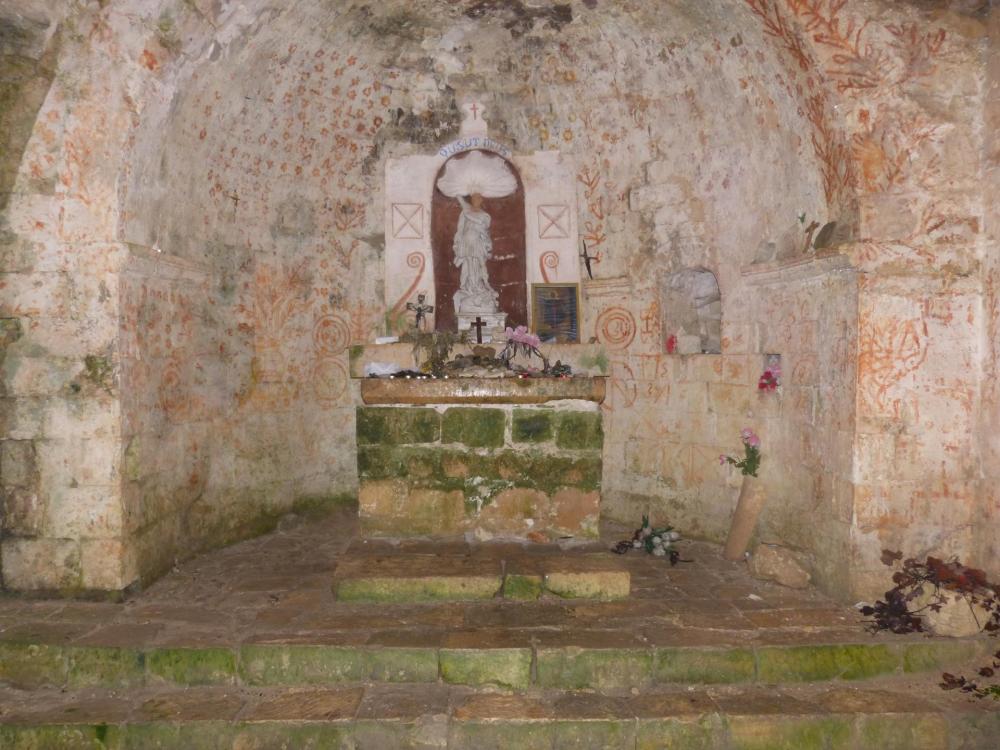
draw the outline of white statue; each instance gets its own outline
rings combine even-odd
[[[502,158],[472,150],[467,156],[450,160],[437,184],[443,194],[457,199],[463,208],[453,242],[454,263],[460,270],[460,286],[454,297],[456,314],[499,313],[498,294],[490,284],[486,263],[492,256],[491,217],[482,207],[483,197],[498,198],[513,194],[517,188],[517,180]]]
[[[460,287],[454,298],[456,312],[481,312],[492,313],[498,310],[498,293],[490,286],[486,261],[492,257],[491,216],[482,207],[482,196],[474,192],[467,201],[461,196],[457,196],[462,209],[453,243],[454,263],[460,270]]]

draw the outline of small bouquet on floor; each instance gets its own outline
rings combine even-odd
[[[762,442],[751,428],[747,427],[741,431],[741,439],[743,443],[745,455],[740,461],[733,457],[723,454],[719,455],[720,465],[731,464],[737,467],[743,475],[747,475],[757,477],[761,459],[760,447]]]
[[[643,549],[649,554],[659,557],[669,557],[672,566],[679,562],[691,562],[687,560],[682,560],[678,551],[672,549],[673,544],[680,539],[680,534],[671,526],[656,528],[651,526],[648,516],[643,515],[642,526],[634,532],[632,539],[618,542],[611,550],[617,554],[625,554],[633,549]]]

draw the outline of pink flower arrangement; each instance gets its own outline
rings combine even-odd
[[[720,465],[731,464],[740,469],[742,474],[756,477],[761,461],[760,447],[762,442],[759,437],[751,428],[747,427],[741,431],[741,440],[744,446],[745,455],[742,461],[721,453],[719,457]]]
[[[758,382],[758,390],[763,391],[775,391],[780,384],[781,368],[777,365],[773,365],[765,369]]]
[[[540,338],[535,334],[530,333],[526,326],[517,326],[515,330],[507,327],[505,331],[505,336],[508,342],[512,341],[533,348],[537,349],[541,344]]]

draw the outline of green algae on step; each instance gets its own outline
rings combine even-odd
[[[856,682],[887,675],[932,673],[981,658],[996,648],[990,640],[773,646],[668,647],[664,646],[591,647],[551,643],[559,635],[547,634],[548,646],[533,645],[533,631],[516,631],[499,647],[453,648],[407,644],[405,635],[396,634],[391,645],[329,645],[300,643],[247,643],[231,647],[182,648],[85,646],[0,641],[0,683],[21,689],[53,688],[119,688],[164,685],[190,686],[207,685],[284,686],[343,683],[390,682],[493,684],[520,690],[533,686],[558,689],[614,690],[655,685]]]

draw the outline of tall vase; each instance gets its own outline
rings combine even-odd
[[[724,557],[729,560],[735,561],[743,559],[765,501],[764,486],[759,478],[749,475],[744,475],[736,508],[733,517],[728,537],[724,549]]]

